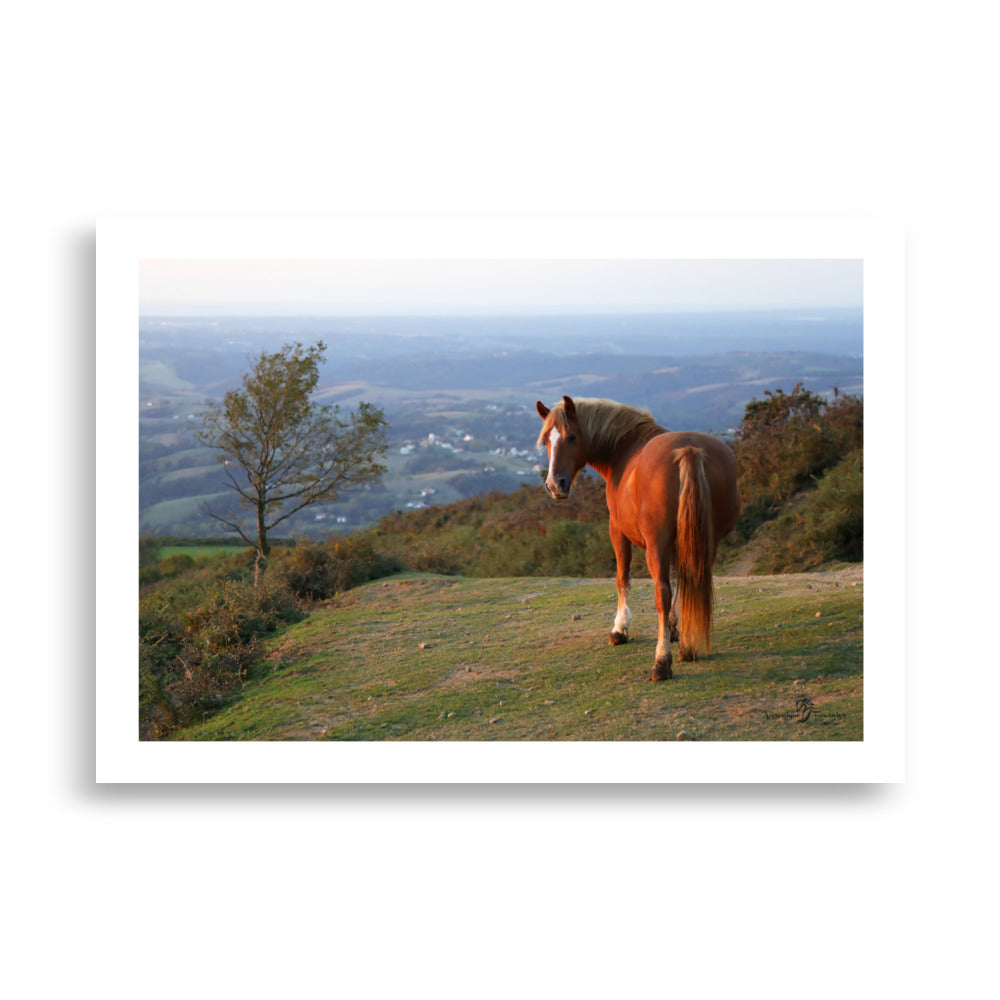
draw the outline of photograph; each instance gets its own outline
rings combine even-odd
[[[622,255],[658,230],[633,223],[605,229],[609,255],[525,256],[489,256],[389,256],[408,239],[383,235],[382,256],[292,256],[281,231],[272,256],[223,256],[209,232],[205,255],[159,256],[155,224],[134,247],[136,286],[115,305],[135,308],[130,335],[137,365],[138,643],[130,658],[133,738],[140,744],[273,743],[346,744],[655,744],[682,743],[861,744],[873,736],[865,695],[866,600],[864,469],[866,361],[879,320],[879,268],[861,239],[853,255],[819,226],[812,240],[839,252],[821,257],[810,244],[796,256],[726,256],[747,234],[700,233],[701,255],[679,256],[672,238],[664,256]],[[564,248],[573,226],[540,226],[553,250]],[[194,251],[204,230],[194,221],[177,230]],[[518,231],[512,245],[540,236],[537,222]]]

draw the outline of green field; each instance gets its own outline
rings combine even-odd
[[[857,566],[834,572],[765,577],[719,578],[711,652],[688,664],[674,659],[675,679],[657,684],[650,680],[656,636],[656,614],[649,580],[634,581],[632,639],[627,645],[612,648],[606,640],[615,607],[614,581],[570,579],[477,579],[406,573],[357,588],[314,610],[307,619],[280,632],[265,645],[263,664],[251,673],[238,700],[205,722],[175,734],[181,740],[578,740],[860,740],[863,736],[863,672],[862,569]]]
[[[250,547],[245,544],[221,545],[175,545],[169,544],[161,547],[161,559],[174,555],[186,554],[194,559],[204,558],[208,559],[238,554],[244,552]]]
[[[228,494],[216,493],[163,501],[153,505],[141,512],[140,533],[169,532],[199,512],[204,505],[228,499]]]
[[[161,360],[157,361],[140,361],[139,372],[139,381],[151,387],[162,389],[180,391],[190,391],[193,387],[191,383],[179,377],[168,362]]]

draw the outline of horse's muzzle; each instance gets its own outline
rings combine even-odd
[[[571,484],[569,480],[562,478],[556,481],[547,481],[545,485],[550,495],[554,500],[561,501],[568,498]]]

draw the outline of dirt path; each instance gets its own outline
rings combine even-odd
[[[863,580],[863,564],[852,564],[829,570],[818,570],[800,573],[751,575],[741,560],[727,567],[725,573],[716,574],[716,579],[737,578],[741,580],[752,580],[756,579],[789,582],[825,582],[852,585],[861,584]]]

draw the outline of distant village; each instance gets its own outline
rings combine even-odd
[[[456,429],[450,435],[452,440],[446,435],[430,431],[425,437],[405,441],[398,449],[400,456],[410,456],[424,449],[439,448],[454,455],[460,455],[466,452],[468,446],[476,440],[473,434]],[[487,451],[491,456],[512,458],[530,462],[538,458],[538,452],[532,449],[522,449],[500,445]],[[428,487],[421,490],[418,499],[407,502],[405,506],[410,509],[422,509],[429,505],[428,501],[438,493],[435,488]],[[518,477],[525,477],[537,474],[543,468],[536,460],[532,466],[514,470]],[[496,466],[488,463],[481,470],[486,473],[496,472]]]

